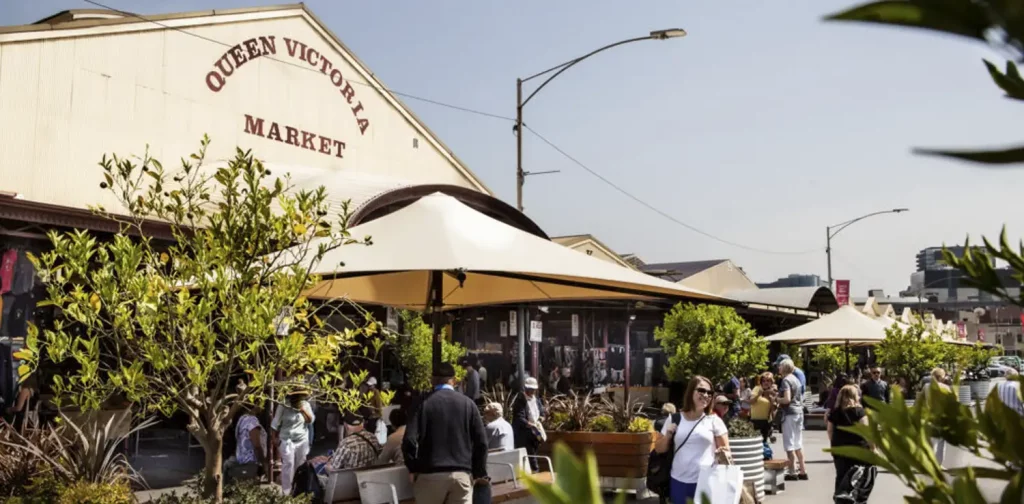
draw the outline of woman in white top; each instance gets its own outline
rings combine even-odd
[[[713,465],[717,453],[729,450],[728,435],[727,429],[722,419],[712,413],[713,386],[710,380],[701,376],[696,376],[690,380],[685,393],[679,424],[674,423],[675,415],[667,420],[656,443],[655,448],[661,454],[675,449],[671,470],[670,500],[674,504],[685,504],[691,499],[696,499],[695,494],[701,468]]]

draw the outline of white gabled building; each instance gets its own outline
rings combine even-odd
[[[0,27],[0,169],[0,219],[20,221],[33,210],[46,209],[57,221],[56,208],[66,209],[65,217],[89,218],[82,210],[93,204],[114,205],[110,195],[98,187],[101,177],[97,163],[103,154],[142,154],[148,144],[150,154],[169,167],[196,149],[204,133],[213,139],[207,160],[222,161],[233,156],[236,145],[251,150],[279,173],[290,172],[297,186],[326,185],[332,200],[352,199],[357,206],[395,189],[432,183],[455,187],[483,206],[501,206],[478,178],[411,112],[373,74],[344,44],[303,5],[278,6],[136,17],[103,10],[68,10],[30,25]],[[36,223],[77,225],[72,221]]]

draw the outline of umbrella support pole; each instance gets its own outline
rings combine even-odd
[[[521,305],[517,309],[517,317],[516,317],[518,341],[517,350],[517,372],[519,393],[523,393],[523,387],[525,382],[526,352],[527,310],[525,306]]]
[[[439,369],[442,362],[442,342],[444,337],[443,330],[444,325],[442,318],[443,296],[442,289],[444,271],[436,270],[430,272],[431,277],[430,284],[430,295],[429,304],[431,311],[431,324],[434,338],[432,344],[432,370],[435,374]]]

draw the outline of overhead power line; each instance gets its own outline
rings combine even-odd
[[[718,242],[748,251],[774,255],[802,255],[824,251],[822,247],[800,251],[774,251],[746,245],[719,237],[689,224],[648,203],[643,199],[634,195],[586,165],[546,138],[535,130],[524,124],[524,129],[529,131],[543,142],[586,172],[600,180],[621,194],[670,221],[688,230]],[[177,27],[168,25],[142,15],[116,8],[95,0],[82,0],[86,3],[171,30],[225,47],[231,47],[235,45]],[[392,94],[406,98],[454,110],[490,118],[514,122],[515,118],[435,100],[409,93],[389,89],[381,85],[385,89]],[[271,56],[264,56],[260,58],[303,70],[320,73],[316,68]],[[353,84],[370,87],[377,87],[370,83],[353,80],[348,80]]]
[[[800,251],[779,251],[763,249],[746,245],[723,238],[707,232],[679,219],[656,207],[613,182],[577,159],[529,126],[524,124],[523,127],[543,142],[576,165],[624,196],[678,225],[693,232],[721,243],[753,252],[776,255],[803,255],[811,253],[821,252],[825,249],[821,247]]]

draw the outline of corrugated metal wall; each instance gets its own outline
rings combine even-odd
[[[232,157],[236,145],[251,149],[269,163],[307,167],[398,181],[474,186],[371,86],[355,84],[364,80],[303,17],[184,28],[196,37],[173,29],[0,44],[0,190],[17,192],[32,200],[79,207],[97,203],[112,207],[114,203],[98,186],[101,178],[97,163],[104,153],[141,154],[148,143],[151,154],[171,167],[195,149],[205,132],[214,140],[208,157],[214,160]],[[229,48],[207,39],[234,45],[253,37],[275,35],[278,62],[262,56],[236,69],[219,92],[212,92],[205,81],[208,73]],[[286,125],[345,142],[343,158],[244,133],[246,113],[263,119],[268,130],[271,120]],[[303,42],[328,57],[354,85],[355,99],[364,106],[358,116],[371,120],[365,134],[361,134],[351,107],[326,75],[288,53],[284,37]],[[332,200],[348,195],[333,193]]]

